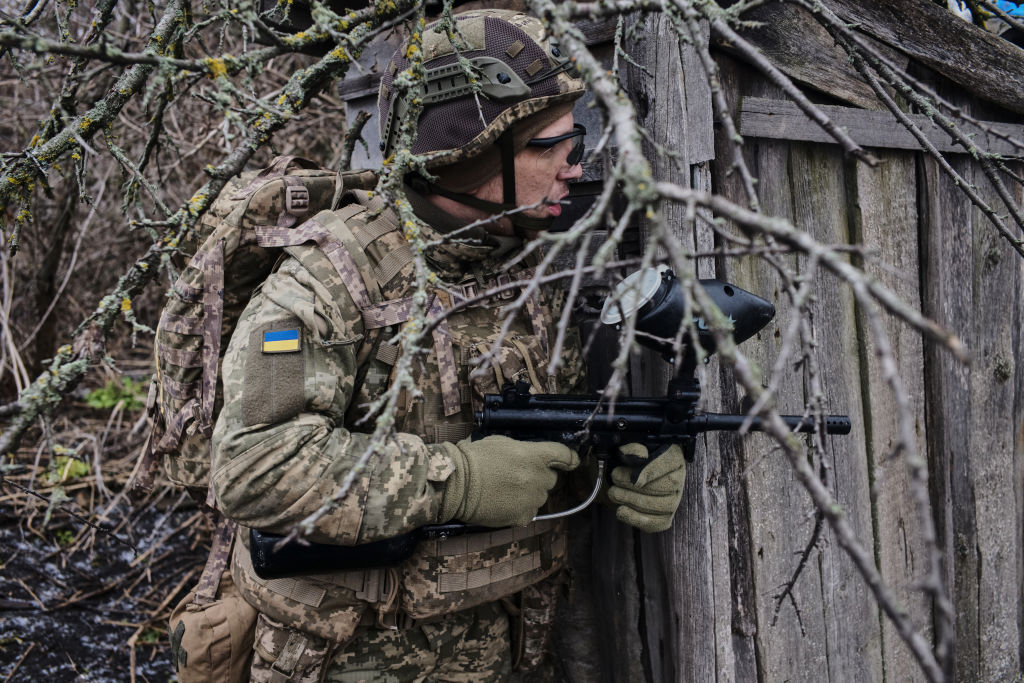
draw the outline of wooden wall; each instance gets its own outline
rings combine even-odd
[[[851,415],[853,434],[828,439],[822,470],[843,511],[907,613],[929,639],[942,622],[919,586],[927,569],[922,513],[936,525],[945,559],[942,574],[951,596],[956,643],[955,680],[1016,680],[1024,656],[1024,387],[1024,259],[1016,255],[934,162],[911,150],[894,128],[887,134],[861,110],[829,110],[852,130],[859,126],[880,162],[874,169],[850,160],[792,112],[780,93],[742,63],[719,53],[722,80],[735,120],[744,121],[745,159],[756,176],[765,213],[785,217],[824,243],[867,245],[868,257],[857,261],[903,299],[961,337],[971,361],[965,366],[889,315],[883,322],[914,417],[918,452],[929,468],[929,496],[923,508],[911,498],[907,456],[891,454],[897,428],[892,392],[887,387],[865,315],[848,290],[827,273],[808,273],[805,259],[785,257],[791,269],[815,280],[812,317],[826,411]],[[572,520],[575,580],[559,616],[548,677],[569,681],[915,681],[924,677],[826,525],[817,537],[814,507],[782,455],[765,436],[721,434],[705,439],[689,472],[684,497],[672,530],[658,535],[642,535],[618,523],[609,509],[598,506]],[[629,47],[651,76],[629,68],[626,79],[641,120],[661,144],[682,152],[682,162],[654,161],[657,175],[744,202],[692,51],[661,43],[664,19],[650,16],[642,28],[648,40]],[[743,349],[766,370],[777,360],[781,335],[794,316],[778,276],[758,258],[702,260],[699,275],[725,278],[774,302],[777,320]],[[711,364],[706,392],[711,410],[737,411],[742,400],[729,373]],[[784,412],[800,412],[808,399],[806,375],[790,366],[779,375],[778,405]],[[634,362],[634,393],[656,394],[664,379],[660,360],[643,356]],[[375,111],[375,82],[371,76],[342,86],[351,111]],[[971,159],[950,151],[953,166],[991,198],[994,192]],[[696,250],[714,246],[706,225],[686,225],[679,214],[679,235]],[[366,127],[372,153],[355,164],[374,163],[375,119]],[[593,135],[599,123],[591,109],[576,108]],[[602,359],[594,355],[590,379],[600,387]],[[385,64],[395,40],[368,55]],[[871,107],[871,97],[860,90],[850,101]],[[608,39],[608,32],[594,31],[593,43]]]
[[[748,133],[744,152],[766,213],[787,218],[823,243],[866,245],[867,257],[851,257],[901,297],[961,337],[971,361],[963,365],[890,315],[882,320],[914,419],[917,453],[893,455],[898,428],[893,395],[886,382],[865,314],[848,290],[827,273],[808,273],[805,258],[786,258],[795,273],[813,277],[816,295],[811,310],[826,411],[851,415],[855,427],[851,436],[828,438],[823,472],[843,511],[906,612],[929,640],[942,620],[920,587],[928,569],[922,514],[937,527],[945,560],[943,576],[952,601],[956,637],[955,680],[1019,680],[1024,642],[1024,391],[1024,262],[932,160],[902,148],[872,147],[880,162],[875,169],[846,158],[836,145],[815,141],[808,122],[803,132]],[[599,508],[580,530],[582,584],[597,610],[567,609],[558,639],[568,680],[597,680],[581,664],[579,627],[592,629],[602,681],[914,681],[925,677],[826,525],[815,545],[815,510],[786,461],[764,435],[709,437],[689,473],[685,495],[673,529],[651,537],[625,530]],[[777,274],[758,258],[718,260],[715,274],[774,301],[777,322],[743,347],[763,369],[774,366],[782,332],[794,315]],[[763,109],[777,100],[780,113],[788,112],[783,95],[744,65],[720,55],[723,82],[738,121],[746,97]],[[719,137],[715,161],[690,166],[695,183],[709,166],[712,189],[742,204],[744,198]],[[799,413],[808,399],[806,374],[788,367],[779,379],[779,410]],[[912,497],[907,457],[923,457],[929,473],[930,493],[923,507]],[[970,157],[950,152],[953,166],[992,203],[994,191]],[[705,388],[723,410],[739,409],[734,381],[721,371],[718,385]],[[668,110],[649,114],[643,122],[658,131],[658,117],[673,118]],[[659,88],[662,100],[678,107],[673,94]],[[693,226],[692,244],[708,238]],[[779,597],[792,581],[792,597]],[[672,145],[672,132],[658,141]]]

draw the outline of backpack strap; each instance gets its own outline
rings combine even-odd
[[[203,332],[204,343],[202,356],[203,370],[202,405],[199,428],[206,437],[212,436],[213,427],[213,416],[220,354],[221,336],[224,307],[224,278],[225,244],[223,239],[218,241],[214,248],[204,253],[203,258],[204,281],[202,302],[204,311]]]
[[[310,160],[292,155],[282,155],[274,158],[268,166],[252,177],[249,183],[241,187],[229,198],[233,201],[244,200],[261,185],[272,179],[285,176],[292,166],[308,169],[318,169],[319,165]]]
[[[361,310],[365,310],[382,299],[375,279],[367,275],[358,266],[352,252],[343,245],[340,239],[323,225],[319,214],[294,228],[260,227],[255,228],[259,246],[288,248],[313,242],[328,259],[345,283],[354,302]],[[366,257],[362,253],[358,252],[359,256]]]
[[[219,240],[209,248],[196,254],[189,266],[202,272],[202,287],[196,287],[180,281],[174,285],[175,292],[184,300],[201,303],[203,310],[202,319],[173,315],[165,310],[160,325],[164,330],[182,334],[202,334],[203,346],[201,352],[186,352],[168,348],[161,348],[157,356],[158,372],[161,352],[169,363],[185,367],[202,367],[202,385],[197,397],[192,385],[179,383],[167,376],[161,376],[160,383],[163,391],[186,402],[183,406],[167,419],[159,439],[152,447],[153,454],[169,453],[177,447],[186,429],[194,422],[205,437],[212,436],[214,407],[216,396],[216,381],[220,352],[224,302],[224,240]]]
[[[206,605],[215,601],[223,573],[230,563],[231,553],[236,527],[235,522],[218,512],[211,512],[215,526],[211,541],[211,549],[205,566],[194,592],[193,602],[198,605]]]

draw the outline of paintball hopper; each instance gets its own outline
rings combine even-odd
[[[601,322],[608,325],[618,325],[631,315],[636,314],[636,330],[643,333],[636,341],[670,358],[674,356],[673,341],[684,322],[686,313],[685,296],[680,282],[668,266],[659,265],[634,272],[620,282],[604,305],[601,316]],[[738,344],[752,337],[773,319],[776,310],[772,304],[756,295],[732,284],[714,279],[701,279],[700,283],[715,304],[730,321],[734,341]],[[705,319],[698,310],[691,310],[700,345],[708,354],[715,353],[716,342]],[[687,336],[682,339],[687,344]]]

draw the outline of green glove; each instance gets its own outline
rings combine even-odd
[[[455,470],[446,483],[439,520],[443,522],[455,519],[468,523],[494,527],[527,525],[546,501],[549,492],[557,482],[557,471],[570,471],[579,465],[579,456],[565,445],[555,442],[523,442],[500,436],[489,436],[476,441],[464,440],[456,444],[445,444],[455,464]]]
[[[650,533],[664,531],[670,527],[676,510],[681,499],[685,480],[685,459],[681,446],[674,444],[663,452],[639,467],[618,466],[612,472],[612,485],[607,492],[608,500],[617,505],[616,516],[619,520],[645,532]],[[620,452],[648,461],[649,455],[645,445],[634,443],[620,447]]]

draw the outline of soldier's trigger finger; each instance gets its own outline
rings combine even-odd
[[[632,483],[638,487],[646,487],[663,478],[668,477],[681,479],[685,477],[685,458],[680,446],[673,444],[673,445],[650,454],[650,460],[641,468],[633,468]]]

